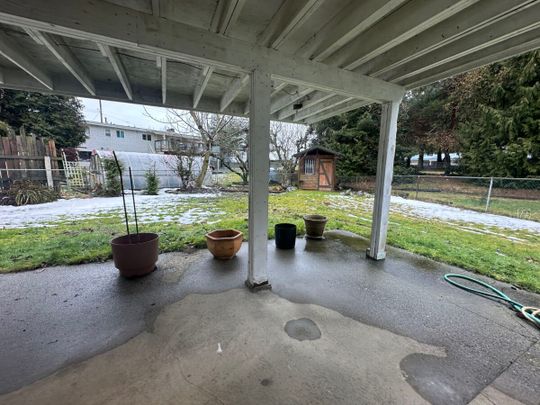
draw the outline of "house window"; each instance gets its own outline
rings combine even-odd
[[[151,141],[151,134],[142,134],[142,139],[146,141]]]
[[[119,138],[124,138],[124,131],[120,130],[116,130],[116,137]]]
[[[304,161],[304,174],[309,175],[313,175],[315,172],[315,159],[311,158],[306,158]]]
[[[105,136],[109,137],[111,136],[111,132],[109,128],[106,128],[105,131]]]
[[[83,160],[86,161],[90,160],[92,156],[92,152],[90,151],[78,151],[78,154],[79,160]]]

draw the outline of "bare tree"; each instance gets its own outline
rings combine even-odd
[[[249,174],[248,153],[247,155],[248,141],[247,120],[225,115],[168,109],[165,120],[154,117],[146,110],[146,114],[155,121],[163,123],[173,128],[178,132],[187,132],[198,135],[201,140],[202,150],[200,154],[202,161],[199,174],[195,180],[195,187],[201,187],[208,171],[210,158],[214,156],[219,159],[223,166],[239,176],[244,184],[248,183]],[[288,184],[298,160],[294,155],[307,147],[313,136],[306,126],[302,125],[272,122],[270,130],[270,142],[271,150],[275,153],[280,164],[280,172],[283,184]],[[181,167],[185,166],[188,162],[184,160]],[[219,147],[218,153],[214,147]]]
[[[293,156],[307,147],[313,136],[306,126],[276,122],[271,123],[270,137],[271,149],[275,154],[280,163],[280,172],[282,185],[289,185],[290,178],[297,164],[298,158]],[[222,164],[232,172],[236,174],[241,178],[244,185],[248,184],[249,174],[249,166],[247,149],[249,146],[249,141],[247,125],[247,120],[234,118],[225,129],[218,134],[215,144],[220,147],[220,152],[218,156]]]
[[[201,155],[198,150],[198,145],[194,143],[186,144],[186,148],[181,152],[177,152],[173,154],[174,160],[164,159],[165,164],[178,175],[181,181],[181,189],[191,189],[196,185],[197,173],[200,169],[200,163]]]
[[[201,138],[202,150],[200,154],[203,158],[199,174],[195,180],[195,187],[200,188],[202,186],[208,170],[210,158],[212,155],[212,147],[216,145],[219,134],[229,131],[229,127],[234,120],[234,117],[225,115],[172,109],[167,109],[166,119],[159,119],[153,116],[146,109],[146,114],[155,121],[163,123],[174,129],[178,132],[186,132],[197,135]]]
[[[270,139],[271,151],[275,153],[280,165],[279,169],[282,185],[289,185],[291,176],[297,165],[299,159],[295,155],[308,147],[309,144],[314,137],[309,128],[303,125],[277,122],[272,122],[270,128]]]
[[[216,144],[219,148],[219,152],[217,156],[223,166],[240,177],[244,185],[248,185],[249,175],[249,167],[247,151],[248,143],[248,133],[246,120],[235,119],[230,126],[218,136]]]

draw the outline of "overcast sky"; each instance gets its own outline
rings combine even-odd
[[[140,105],[109,101],[102,101],[103,117],[109,122],[121,125],[134,126],[147,129],[163,130],[166,129],[166,125],[155,120],[152,117],[162,120],[165,120],[165,108],[157,107],[144,107]],[[91,121],[100,121],[99,106],[99,101],[95,99],[83,98],[79,98],[83,105],[83,111],[85,119]]]
[[[166,108],[159,107],[145,106],[135,104],[109,101],[102,100],[103,117],[107,122],[119,125],[131,126],[145,129],[162,130],[166,130],[169,126],[165,123],[167,120]],[[83,105],[83,112],[85,120],[100,122],[99,103],[97,99],[79,98]],[[303,125],[290,124],[295,130],[304,132],[307,128]],[[188,127],[184,130],[189,132]]]

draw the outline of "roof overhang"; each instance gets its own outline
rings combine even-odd
[[[274,83],[271,108],[274,119],[307,124],[371,103],[400,100],[406,89],[429,83],[479,66],[537,48],[540,44],[540,6],[538,1],[442,0],[429,2],[414,0],[373,0],[362,2],[343,0],[308,0],[267,2],[262,0],[177,1],[167,0],[78,1],[48,0],[0,0],[0,75],[5,87],[204,111],[244,116],[249,113],[249,73],[258,68],[270,73]]]

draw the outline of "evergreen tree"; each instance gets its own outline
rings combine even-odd
[[[373,104],[314,124],[312,128],[315,133],[314,143],[328,148],[340,153],[335,167],[339,177],[349,177],[359,175],[376,175],[377,158],[380,129],[380,119],[381,109],[380,105]],[[414,169],[408,169],[407,158],[414,154],[416,149],[414,142],[409,137],[409,133],[398,125],[397,142],[394,169],[396,173],[407,174],[414,172]],[[403,109],[400,113],[400,121],[405,120],[401,115],[406,116],[407,111]]]
[[[457,77],[434,83],[411,91],[406,94],[401,106],[401,113],[398,126],[403,135],[399,140],[404,141],[410,146],[414,145],[419,156],[419,168],[423,167],[423,153],[438,153],[439,162],[443,162],[443,152],[447,173],[450,169],[450,153],[458,151],[457,112],[457,102],[452,96],[456,85],[461,79]]]
[[[337,161],[336,169],[338,177],[348,177],[360,174],[371,175],[376,173],[380,115],[380,105],[370,105],[320,122],[315,124],[313,128],[316,134],[315,143],[340,153],[339,159]]]
[[[159,177],[156,175],[155,167],[152,169],[150,169],[145,172],[146,186],[146,191],[145,189],[146,194],[151,195],[158,195],[159,191]]]
[[[102,189],[102,194],[106,196],[120,196],[122,193],[122,189],[120,179],[123,164],[119,161],[120,171],[114,159],[108,158],[102,160],[102,164],[105,174],[105,187],[103,191]]]
[[[16,130],[23,128],[29,133],[33,133],[37,135],[54,139],[57,147],[78,147],[86,138],[84,121],[81,103],[74,97],[50,95],[5,89],[0,89],[0,119]]]
[[[472,72],[458,89],[462,119],[460,129],[463,154],[461,162],[467,174],[480,176],[523,177],[540,175],[540,51],[536,51],[485,67],[476,72]]]

